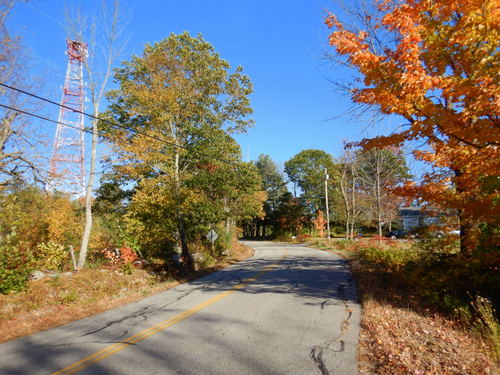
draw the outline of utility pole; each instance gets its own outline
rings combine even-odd
[[[328,185],[329,175],[326,167],[325,169],[325,203],[326,213],[327,223],[326,221],[327,227],[327,238],[329,241],[330,237],[330,224],[329,209],[328,190]]]

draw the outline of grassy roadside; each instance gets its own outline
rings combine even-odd
[[[48,329],[134,301],[172,288],[182,283],[221,269],[231,264],[248,258],[253,255],[253,249],[237,242],[229,256],[218,261],[209,267],[202,268],[195,272],[175,279],[164,280],[144,270],[136,269],[130,274],[123,273],[119,268],[86,269],[70,276],[62,276],[34,281],[30,281],[27,289],[20,293],[5,295],[0,294],[0,343],[40,331]]]
[[[418,280],[412,285],[402,281],[408,279],[398,277],[398,273],[391,269],[395,262],[404,262],[396,256],[388,257],[378,263],[366,260],[374,254],[360,254],[360,248],[345,246],[345,242],[311,241],[311,247],[337,253],[350,261],[351,268],[357,282],[362,308],[361,327],[358,350],[359,374],[385,374],[389,375],[418,374],[497,374],[500,369],[498,362],[498,322],[491,322],[491,328],[497,332],[485,331],[485,324],[473,324],[443,313],[418,294]]]

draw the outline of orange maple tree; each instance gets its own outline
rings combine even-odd
[[[404,117],[406,123],[390,135],[364,139],[356,144],[365,148],[399,146],[406,141],[426,141],[428,147],[413,152],[415,157],[430,164],[433,170],[425,174],[421,183],[408,183],[399,193],[419,198],[436,207],[456,210],[460,220],[462,250],[473,248],[478,244],[480,223],[497,226],[500,213],[499,197],[500,145],[500,103],[499,76],[500,4],[492,0],[386,0],[377,2],[378,12],[364,15],[365,30],[356,31],[343,23],[333,14],[328,15],[325,22],[333,31],[329,37],[329,42],[341,60],[361,75],[351,92],[353,102],[377,108],[382,114],[395,114]],[[393,37],[383,40],[379,38],[380,34]]]
[[[324,237],[325,235],[326,221],[324,216],[323,211],[319,210],[317,212],[316,218],[315,218],[311,220],[314,225],[315,228],[319,237]]]

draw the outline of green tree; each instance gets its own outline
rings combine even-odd
[[[218,198],[210,200],[210,184],[201,184],[203,171],[219,171],[223,163],[240,167],[239,150],[229,135],[236,131],[243,131],[253,123],[249,116],[252,112],[248,97],[252,90],[250,81],[240,66],[230,73],[230,66],[200,35],[193,37],[186,33],[178,35],[172,34],[167,38],[155,44],[146,46],[142,56],[135,56],[115,72],[115,79],[120,87],[108,93],[111,114],[115,121],[125,125],[126,129],[106,129],[115,139],[114,146],[119,156],[119,162],[115,169],[124,179],[136,182],[136,189],[127,214],[131,224],[142,234],[153,224],[157,235],[168,242],[180,243],[183,258],[188,266],[193,266],[188,246],[189,225],[193,225],[193,214],[205,218],[212,215],[211,221],[219,219],[214,210],[205,209],[209,203],[221,202]]]
[[[338,178],[338,168],[332,155],[322,150],[308,149],[300,152],[285,163],[285,171],[291,181],[301,189],[303,199],[309,207],[309,211],[316,211],[320,209],[325,213],[325,192],[324,188],[325,174],[325,169],[327,169],[330,176],[329,187],[329,196],[336,194],[335,189],[335,182]]]
[[[310,215],[308,214],[306,204],[298,198],[293,197],[291,193],[286,193],[281,196],[276,214],[277,220],[277,226],[276,231],[278,236],[287,236],[300,234],[302,229],[310,223]]]
[[[263,189],[267,192],[267,203],[271,211],[275,211],[277,208],[278,202],[281,196],[288,191],[283,173],[281,173],[276,164],[269,155],[264,154],[260,154],[255,162],[255,164],[261,176]]]
[[[267,193],[267,198],[264,206],[265,216],[262,220],[256,218],[255,223],[257,227],[262,226],[262,235],[267,236],[267,227],[277,228],[277,217],[276,212],[278,208],[281,197],[288,191],[283,173],[279,170],[277,165],[268,154],[260,154],[258,158],[254,163],[258,170],[262,181],[263,190]],[[260,232],[259,227],[256,232]]]

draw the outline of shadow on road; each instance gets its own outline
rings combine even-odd
[[[61,363],[69,364],[67,355],[71,353],[71,358],[83,358],[114,343],[119,342],[133,334],[126,327],[133,327],[138,324],[144,325],[151,317],[167,312],[171,315],[183,312],[172,305],[195,291],[224,292],[255,277],[236,293],[256,294],[263,293],[284,294],[295,297],[300,297],[299,303],[316,306],[322,310],[327,303],[338,304],[356,302],[357,298],[352,285],[352,280],[345,261],[329,253],[322,252],[312,255],[299,246],[287,245],[288,255],[283,259],[279,256],[267,259],[252,258],[233,266],[182,285],[175,289],[176,297],[172,298],[173,289],[166,299],[161,294],[146,298],[143,303],[123,306],[119,319],[113,320],[90,317],[57,329],[64,339],[56,340],[56,336],[37,334],[4,344],[9,346],[8,353],[13,354],[14,362],[5,356],[0,365],[0,373],[7,375],[34,373],[28,370],[35,364],[37,369],[61,369]],[[155,369],[160,365],[177,374],[216,373],[216,368],[211,368],[211,364],[205,361],[199,362],[197,352],[212,347],[230,354],[239,365],[248,369],[248,373],[271,374],[275,373],[265,362],[248,355],[238,348],[230,345],[220,336],[210,336],[203,339],[203,348],[188,348],[182,351],[173,353],[165,352],[164,348],[151,346],[146,340],[140,344],[145,346],[141,351],[141,358],[145,356],[155,363]],[[169,329],[155,334],[155,342],[177,340],[181,346],[183,337],[177,337],[174,330]],[[91,364],[91,374],[119,374],[105,367],[106,361]],[[217,322],[217,316],[207,313],[196,315],[196,321],[205,320],[209,323]],[[134,363],[134,358],[124,356],[122,365],[132,368],[136,367],[141,368],[141,364]],[[228,324],[248,325],[249,324],[235,316]],[[266,244],[266,248],[283,249],[281,245]],[[265,337],[267,332],[255,332],[261,337]],[[72,332],[79,332],[78,336],[74,336]],[[272,264],[276,268],[269,269]],[[141,373],[150,373],[146,370]]]

